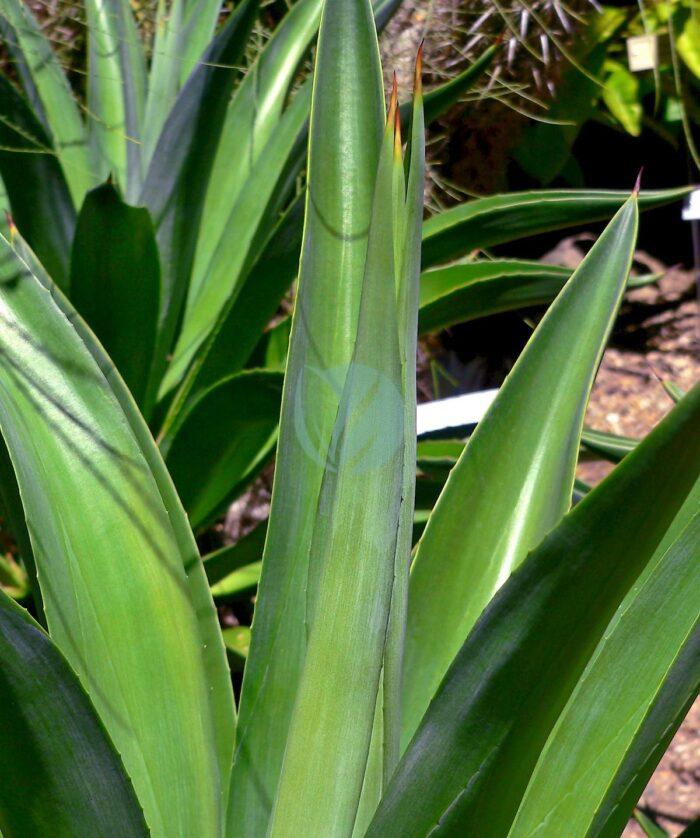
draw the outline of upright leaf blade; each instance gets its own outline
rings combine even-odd
[[[267,230],[265,225],[279,213],[280,192],[285,196],[301,165],[305,151],[305,133],[310,89],[299,92],[286,112],[250,174],[246,184],[226,221],[227,235],[221,237],[199,285],[192,287],[183,316],[183,324],[160,393],[161,397],[181,379],[202,344],[217,340],[219,331],[225,329],[229,310],[233,307]],[[208,355],[214,350],[205,345],[195,363],[194,377],[198,377],[200,368],[209,362]],[[229,353],[228,341],[223,351]],[[185,389],[190,390],[193,385],[191,381]]]
[[[193,273],[191,293],[196,293],[205,277],[215,250],[224,235],[232,212],[257,160],[278,126],[289,88],[299,64],[317,30],[322,5],[320,0],[302,0],[293,6],[274,31],[273,35],[235,92],[228,107],[207,192]]]
[[[159,0],[157,6],[156,29],[145,116],[143,161],[146,166],[150,163],[161,132],[180,92],[198,67],[211,60],[208,53],[222,5],[220,0]]]
[[[583,419],[590,389],[626,283],[636,239],[638,213],[636,195],[615,216],[545,316],[452,470],[422,537],[412,569],[409,590],[403,742],[409,741],[450,663],[487,603],[512,571],[569,509]]]
[[[85,193],[94,183],[93,166],[88,146],[86,128],[81,116],[78,104],[73,95],[65,75],[48,41],[42,33],[28,6],[20,0],[0,0],[0,13],[10,25],[18,41],[12,46],[21,56],[41,102],[45,117],[75,205],[80,206]]]
[[[136,796],[119,758],[93,706],[75,674],[57,648],[26,612],[0,590],[0,698],[3,710],[0,716],[0,827],[5,835],[61,836],[122,834],[145,837],[149,834]]]
[[[88,109],[90,114],[89,129],[95,150],[96,164],[101,177],[114,176],[128,195],[135,199],[141,183],[141,139],[147,83],[144,54],[128,0],[87,0],[85,7],[88,27]]]
[[[156,360],[149,395],[152,402],[155,398],[187,292],[201,216],[201,208],[216,150],[217,140],[236,72],[233,66],[242,53],[258,10],[258,0],[243,0],[206,52],[205,61],[193,72],[178,98],[162,130],[154,156],[146,177],[141,198],[153,217],[160,252],[163,290],[160,309]]]
[[[123,759],[153,834],[218,834],[225,802],[232,741],[233,703],[221,641],[210,597],[202,598],[203,571],[181,510],[173,502],[159,465],[146,443],[148,434],[117,375],[80,319],[35,265],[19,239],[17,253],[3,240],[4,256],[0,301],[4,323],[1,374],[0,422],[18,478],[38,570],[50,633],[81,679]]]
[[[61,166],[48,136],[26,102],[4,75],[0,75],[0,172],[15,222],[62,289],[68,288],[70,253],[75,224],[75,209]]]
[[[610,475],[580,502],[510,578],[485,611],[456,658],[400,764],[367,836],[416,836],[428,834],[507,835],[538,758],[553,727],[619,605],[650,561],[700,475],[700,438],[696,432],[700,414],[700,386],[696,388]]]
[[[241,698],[238,745],[232,781],[229,829],[233,835],[264,833],[277,783],[306,647],[306,599],[304,591],[311,542],[325,462],[346,373],[354,350],[372,198],[384,116],[380,68],[371,15],[363,0],[331,0],[326,4],[318,49],[311,123],[305,243],[284,393],[271,516],[254,627]]]
[[[270,836],[307,833],[317,835],[349,835],[353,830],[364,782],[385,648],[394,579],[401,500],[404,437],[401,356],[396,308],[395,238],[402,235],[396,227],[398,200],[403,214],[404,191],[400,144],[397,163],[394,152],[395,108],[394,101],[380,157],[370,227],[356,343],[343,388],[325,466],[318,503],[317,521],[311,540],[306,598],[307,646],[270,825]],[[400,191],[394,189],[394,169],[401,174]],[[328,684],[344,684],[344,689],[326,689]],[[357,480],[362,479],[363,492],[357,493]]]

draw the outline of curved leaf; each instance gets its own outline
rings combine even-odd
[[[420,542],[410,575],[403,736],[407,744],[450,664],[485,606],[510,573],[556,524],[569,508],[584,414],[590,390],[625,287],[635,245],[638,215],[636,197],[632,197],[612,220],[543,319],[450,474]]]
[[[148,448],[148,433],[114,369],[80,319],[38,269],[18,238],[16,252],[3,240],[5,261],[0,293],[0,313],[4,323],[0,361],[0,424],[16,471],[37,566],[50,634],[79,676],[122,757],[153,834],[218,835],[231,759],[233,705],[221,638],[194,543],[154,450]]]
[[[627,192],[596,190],[543,190],[499,195],[472,200],[434,216],[426,221],[423,228],[423,269],[468,255],[471,251],[509,242],[531,235],[608,218],[618,210],[628,196]],[[639,210],[649,209],[681,199],[689,192],[687,187],[656,191],[647,191],[639,195]]]
[[[456,324],[503,311],[548,303],[555,298],[571,275],[570,269],[544,263],[521,260],[496,259],[472,261],[426,271],[421,275],[419,326],[420,333],[435,331]],[[629,278],[628,288],[639,287],[655,280],[655,274]]]
[[[217,584],[236,571],[246,566],[259,563],[262,556],[267,529],[267,523],[265,520],[234,544],[223,547],[203,557],[204,568],[210,583],[214,589]]]
[[[367,836],[422,836],[428,834],[507,835],[544,745],[621,602],[646,568],[700,475],[700,385],[597,487],[584,498],[505,583],[464,643],[400,763]]]
[[[91,835],[107,837],[116,834],[145,837],[149,834],[138,802],[118,755],[77,677],[56,647],[29,615],[0,591],[0,766],[0,828],[6,835],[61,836]]]
[[[511,829],[514,835],[559,836],[562,830],[578,834],[620,834],[654,767],[694,699],[700,683],[700,517],[698,513],[680,536],[657,560],[631,590],[604,635],[545,746]],[[700,497],[696,491],[695,510]],[[575,788],[576,794],[566,793]]]

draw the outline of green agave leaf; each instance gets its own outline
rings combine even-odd
[[[135,200],[140,189],[141,179],[140,140],[144,114],[147,83],[145,59],[135,22],[128,0],[86,0],[85,6],[88,31],[88,110],[90,115],[88,126],[97,167],[101,177],[114,176],[127,194]]]
[[[670,381],[663,381],[662,384],[666,392],[672,400],[676,403],[682,399],[685,394],[685,392],[675,384]]]
[[[656,824],[651,818],[646,815],[639,809],[635,809],[634,814],[634,818],[642,829],[647,838],[668,838],[668,833]]]
[[[436,472],[443,475],[455,464],[465,447],[465,443],[461,440],[426,439],[418,443],[418,465],[419,469],[429,474]],[[615,463],[619,462],[624,456],[635,448],[639,440],[610,433],[584,427],[581,436],[582,445],[587,449],[606,458]]]
[[[64,289],[68,287],[70,252],[75,226],[75,211],[59,160],[43,127],[24,100],[4,75],[0,75],[0,172],[15,222],[55,278],[56,282]]]
[[[618,462],[637,446],[638,440],[627,437],[586,428],[582,434],[581,440],[584,448],[613,462]]]
[[[278,215],[280,193],[286,193],[284,184],[288,179],[290,161],[295,176],[305,154],[304,134],[301,130],[307,119],[310,88],[306,88],[295,97],[250,175],[227,221],[226,229],[235,233],[222,236],[206,272],[206,281],[194,288],[187,301],[182,328],[159,395],[164,396],[174,384],[181,380],[199,347],[206,341],[211,344],[225,325],[230,310],[235,303],[247,270],[260,246],[261,230],[266,236],[272,219]],[[188,394],[195,385],[199,388],[198,376],[211,351],[207,346],[200,355],[183,393]],[[296,140],[297,154],[289,157]],[[184,394],[179,394],[178,401],[183,402]],[[231,351],[227,343],[225,352]]]
[[[84,685],[123,760],[154,835],[189,834],[218,836],[225,804],[233,736],[233,701],[221,637],[194,541],[163,464],[126,389],[89,330],[52,285],[18,237],[15,250],[4,240],[0,308],[4,324],[0,368],[0,424],[16,471],[37,567],[50,633]]]
[[[393,187],[399,192],[398,218],[395,224],[395,256],[401,365],[401,383],[403,399],[403,456],[399,520],[394,563],[394,576],[382,679],[382,725],[383,761],[382,787],[387,783],[398,762],[400,751],[402,695],[410,556],[413,538],[417,446],[416,439],[416,388],[417,324],[418,320],[425,157],[425,121],[422,90],[422,45],[416,59],[412,111],[407,144],[405,201],[403,175]]]
[[[150,211],[156,229],[161,262],[162,289],[155,371],[151,384],[152,394],[146,405],[146,415],[150,402],[155,396],[186,296],[201,216],[201,209],[216,150],[217,138],[224,119],[227,103],[237,72],[232,67],[241,56],[258,10],[258,0],[243,0],[206,52],[205,59],[192,74],[173,107],[164,126],[144,183],[141,201]]]
[[[253,530],[234,544],[226,546],[203,557],[204,568],[209,582],[214,589],[218,583],[236,571],[246,566],[259,562],[262,556],[267,529],[267,523],[265,520]]]
[[[228,107],[206,196],[189,295],[195,296],[206,279],[215,250],[226,233],[232,213],[260,156],[279,125],[289,88],[299,65],[317,31],[322,0],[299,0],[285,16],[235,92]],[[297,133],[304,129],[310,101],[308,82],[299,92],[304,98],[306,109],[297,128]],[[288,147],[290,151],[295,137],[290,137]]]
[[[397,222],[397,203],[402,213],[405,194],[400,144],[395,154],[395,101],[388,122],[377,171],[355,348],[342,391],[318,500],[318,518],[311,540],[306,598],[307,646],[270,825],[270,836],[295,834],[344,835],[352,833],[363,788],[388,629],[400,525],[404,443],[401,352],[396,307],[398,274],[394,249],[404,236]],[[383,443],[370,462],[367,457],[368,429]],[[337,25],[343,20],[339,7],[326,6],[324,21]],[[323,55],[318,56],[316,89],[325,92],[320,83]],[[364,26],[374,34],[368,7]],[[325,690],[327,683],[346,685],[342,690]],[[358,2],[354,20],[361,22],[362,7]],[[319,51],[331,45],[321,40]],[[364,491],[356,491],[360,479]],[[352,678],[359,670],[363,679]]]
[[[423,228],[423,269],[468,255],[471,251],[509,242],[531,235],[608,218],[623,204],[629,193],[615,191],[593,190],[543,190],[499,195],[472,200],[434,216],[426,221]],[[688,191],[687,187],[645,192],[638,197],[640,210],[649,209],[681,199]]]
[[[421,333],[439,330],[455,324],[502,311],[550,302],[557,295],[571,275],[571,271],[563,267],[519,260],[480,260],[426,271],[421,275],[419,329]]]
[[[215,299],[227,299],[218,289],[234,289],[243,278],[228,268],[230,261],[242,266],[244,257],[250,263],[246,235],[242,235],[244,247],[236,246],[237,238],[225,236],[232,223],[239,225],[242,219],[247,228],[262,230],[264,240],[271,224],[276,220],[304,160],[307,142],[307,119],[311,96],[311,81],[307,80],[293,98],[295,113],[283,117],[282,111],[299,64],[316,34],[322,3],[318,0],[303,0],[291,8],[235,92],[228,109],[206,198],[188,301],[188,312],[197,304],[204,284],[214,289]],[[400,4],[400,0],[374,4],[376,26],[380,31]],[[252,207],[244,194],[258,194],[276,197],[271,206],[266,208],[264,200]],[[215,327],[218,332],[227,331],[232,318],[227,316],[224,325]],[[285,290],[291,282],[298,266],[298,258]],[[226,375],[236,371],[236,367],[229,367]],[[220,302],[215,308],[214,315],[222,308]],[[234,341],[225,340],[227,350]]]
[[[300,194],[275,226],[250,272],[246,276],[240,291],[222,316],[220,328],[211,337],[211,342],[201,349],[191,373],[192,379],[188,381],[189,389],[195,392],[214,383],[228,374],[239,371],[248,363],[268,324],[277,311],[298,270],[300,245],[303,228],[305,196]],[[286,346],[280,369],[284,370],[287,351]],[[263,366],[270,367],[266,359]]]
[[[239,373],[224,379],[204,392],[184,414],[175,434],[161,449],[193,528],[199,528],[219,512],[260,470],[268,461],[276,444],[282,386],[282,374],[263,370],[253,370]]]
[[[262,560],[246,565],[234,571],[212,587],[212,595],[216,598],[230,598],[236,596],[253,588],[257,587],[260,577]]]
[[[539,757],[561,713],[618,607],[655,555],[658,546],[700,474],[700,438],[696,432],[700,414],[700,386],[696,388],[607,478],[578,504],[508,580],[480,618],[451,667],[395,773],[367,836],[421,836],[427,834],[507,835]],[[617,670],[631,665],[625,651]]]
[[[153,53],[145,112],[143,162],[146,167],[151,161],[161,133],[181,90],[190,79],[191,74],[208,62],[215,63],[208,53],[222,5],[220,0],[158,0]],[[227,61],[222,59],[217,63],[235,65],[237,60]]]
[[[560,835],[562,829],[578,834],[619,835],[654,768],[697,693],[700,680],[700,518],[698,513],[667,550],[650,561],[650,570],[638,580],[615,615],[550,736],[532,776],[511,831],[515,835]],[[694,507],[697,511],[700,490],[695,492]],[[576,795],[566,793],[575,787]]]
[[[277,785],[306,650],[306,582],[309,571],[309,553],[317,516],[322,479],[345,378],[354,352],[371,208],[383,125],[383,95],[377,46],[370,13],[364,2],[332,0],[325,5],[317,56],[311,123],[305,241],[284,392],[272,507],[250,653],[246,667],[240,705],[239,734],[233,774],[229,826],[231,835],[265,833]]]
[[[97,335],[138,403],[142,403],[145,396],[155,344],[160,290],[160,266],[155,236],[148,209],[127,206],[111,184],[106,184],[88,193],[79,215],[73,246],[71,266],[71,300]]]
[[[544,263],[521,260],[496,259],[472,261],[426,271],[421,275],[419,326],[420,334],[446,328],[452,325],[503,311],[548,303],[556,297],[572,273],[570,269]],[[641,277],[629,277],[628,288],[639,287],[655,280],[656,275],[645,275]]]
[[[0,697],[3,709],[0,719],[0,827],[5,835],[60,836],[92,835],[103,836],[114,835],[145,836],[149,834],[136,796],[119,758],[88,696],[64,657],[36,622],[0,590]]]
[[[453,469],[421,539],[410,576],[404,695],[403,742],[408,743],[450,664],[485,606],[509,575],[569,509],[580,438],[588,396],[625,287],[635,245],[638,219],[637,200],[634,195],[615,216],[546,314]]]
[[[5,18],[17,40],[12,46],[15,53],[21,53],[23,65],[31,79],[42,106],[42,114],[45,118],[75,206],[80,206],[85,193],[95,182],[85,126],[81,117],[79,106],[72,93],[66,77],[48,41],[42,33],[28,6],[21,0],[0,0],[0,15]]]

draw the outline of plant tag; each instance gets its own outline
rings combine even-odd
[[[700,189],[694,189],[687,197],[684,202],[682,210],[682,219],[688,221],[696,220],[700,219]]]
[[[440,436],[447,432],[458,433],[474,427],[481,419],[486,412],[497,395],[498,389],[496,388],[439,400],[418,405],[417,410],[417,437],[434,436]]]
[[[659,53],[657,36],[653,34],[644,35],[631,37],[627,39],[627,49],[629,70],[633,72],[640,72],[653,69],[658,65]]]

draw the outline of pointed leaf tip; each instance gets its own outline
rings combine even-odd
[[[387,126],[392,125],[395,119],[395,114],[398,107],[398,86],[396,73],[394,70],[392,84],[392,88],[387,118]]]
[[[420,95],[422,92],[422,70],[423,58],[424,40],[421,40],[416,56],[414,79],[414,95]]]
[[[639,194],[641,186],[641,179],[644,171],[644,167],[642,166],[639,171],[632,194],[636,198]]]

